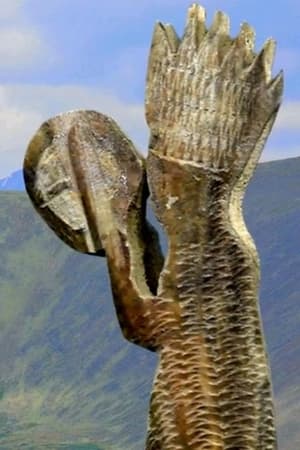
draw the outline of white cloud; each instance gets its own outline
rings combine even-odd
[[[22,168],[25,152],[30,139],[42,122],[55,115],[69,110],[80,109],[93,109],[112,117],[135,144],[140,151],[145,153],[148,142],[148,129],[144,117],[144,104],[127,103],[122,101],[112,93],[103,91],[97,88],[89,88],[78,86],[45,86],[23,85],[1,85],[0,90],[0,178],[7,176],[13,171]]]
[[[260,160],[260,162],[266,162],[275,160],[279,160],[297,157],[300,157],[300,145],[289,146],[283,147],[277,147],[269,146],[267,145],[265,151],[264,149]]]
[[[0,29],[0,69],[13,69],[25,67],[34,64],[43,57],[47,51],[46,47],[38,33],[33,29],[26,28],[21,29],[11,26]]]
[[[271,135],[271,142],[268,141],[260,159],[261,162],[298,157],[300,156],[300,101],[284,101],[279,110]],[[290,143],[285,146],[277,145],[276,143],[278,136],[282,142],[282,136],[286,136],[290,133],[293,137],[294,143]],[[288,139],[289,143],[292,139]]]
[[[44,41],[42,34],[28,18],[23,7],[24,0],[0,0],[0,70],[4,72],[33,66],[42,61],[44,66],[53,61],[53,54]]]
[[[285,101],[282,105],[278,113],[277,119],[274,127],[277,131],[281,130],[290,131],[294,130],[295,131],[300,131],[300,101]]]
[[[0,21],[4,20],[15,19],[21,12],[22,6],[23,4],[23,0],[0,0]]]

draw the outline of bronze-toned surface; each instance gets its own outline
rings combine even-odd
[[[156,24],[149,58],[146,95],[146,117],[151,133],[148,156],[146,162],[113,120],[95,111],[76,111],[60,115],[44,123],[30,142],[24,161],[24,174],[27,191],[36,209],[63,241],[78,251],[107,257],[116,312],[124,336],[132,342],[159,353],[159,364],[152,390],[146,450],[276,450],[271,383],[258,305],[259,261],[255,246],[244,223],[241,206],[245,188],[252,175],[279,108],[283,85],[282,73],[271,79],[271,67],[275,43],[270,39],[258,55],[254,54],[254,31],[245,23],[236,39],[229,37],[229,19],[221,12],[216,13],[211,29],[206,30],[204,9],[195,3],[189,8],[186,28],[182,39],[178,38],[171,25]],[[149,189],[156,216],[168,235],[168,254],[163,262],[156,232],[144,216]]]

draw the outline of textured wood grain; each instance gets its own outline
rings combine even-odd
[[[270,378],[257,300],[259,283],[259,261],[254,244],[244,224],[241,207],[244,191],[256,165],[279,108],[282,90],[282,74],[271,80],[271,67],[275,42],[269,39],[258,56],[253,52],[254,32],[249,25],[243,24],[236,40],[229,37],[229,18],[221,12],[216,13],[211,29],[205,29],[205,10],[196,4],[189,9],[185,32],[181,41],[171,26],[157,23],[154,32],[148,67],[146,98],[146,118],[151,131],[150,148],[147,163],[147,177],[155,210],[169,237],[169,252],[160,278],[158,295],[169,297],[181,306],[181,337],[162,349],[151,402],[147,449],[276,449],[276,443]]]
[[[26,189],[35,207],[59,237],[76,250],[107,257],[115,306],[122,332],[127,339],[160,355],[151,397],[146,450],[276,450],[271,382],[258,304],[258,293],[260,273],[257,251],[244,223],[241,204],[246,186],[252,175],[279,108],[283,85],[282,73],[272,80],[271,67],[275,44],[270,39],[258,54],[254,53],[254,32],[248,24],[243,24],[235,40],[229,36],[229,18],[218,11],[210,28],[206,29],[204,9],[194,3],[189,9],[183,39],[179,38],[171,25],[156,24],[148,64],[146,95],[146,117],[151,133],[148,156],[146,162],[113,120],[94,111],[78,111],[60,115],[43,124],[29,145],[24,162]],[[156,231],[145,220],[145,208],[149,190],[155,213],[168,235],[168,254],[163,262]]]

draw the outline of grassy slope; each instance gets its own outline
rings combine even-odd
[[[25,193],[0,192],[0,446],[1,450],[13,450],[28,442],[27,449],[72,450],[117,449],[140,450],[144,443],[149,395],[157,356],[128,343],[122,338],[114,312],[107,273],[105,259],[82,255],[71,250],[54,235],[34,211]],[[300,350],[296,343],[300,341],[299,270],[300,257],[299,252],[300,186],[299,182],[300,158],[260,165],[249,187],[245,200],[245,217],[250,231],[254,237],[260,254],[262,274],[261,301],[265,332],[270,353],[276,399],[281,450],[299,449],[300,435],[297,424],[300,418]]]
[[[15,442],[22,443],[23,439],[36,440],[39,449],[42,441],[79,441],[86,439],[106,444],[118,443],[117,448],[141,448],[146,422],[147,401],[151,385],[156,356],[130,344],[123,340],[115,317],[109,287],[105,259],[82,255],[67,248],[46,226],[32,208],[25,194],[9,192],[0,194],[0,252],[0,356],[0,422],[2,426],[0,430],[0,448],[16,449]],[[8,437],[17,435],[17,440],[6,444]],[[140,419],[137,428],[135,420],[128,420],[135,415]],[[42,437],[47,429],[47,437]]]
[[[292,158],[286,160],[260,164],[254,177],[249,187],[245,201],[245,216],[248,227],[255,239],[260,254],[262,279],[261,284],[261,307],[267,341],[271,359],[271,363],[277,411],[279,435],[279,450],[295,450],[300,448],[300,345],[300,243],[299,225],[300,221],[300,185],[299,181],[300,167],[300,158]]]

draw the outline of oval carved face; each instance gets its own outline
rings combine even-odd
[[[54,117],[43,124],[31,140],[26,153],[24,163],[24,176],[26,189],[36,209],[61,239],[76,250],[90,253],[105,254],[101,236],[107,235],[111,227],[120,226],[124,223],[129,206],[135,198],[144,178],[144,165],[143,160],[130,141],[111,118],[94,111],[73,111]]]

